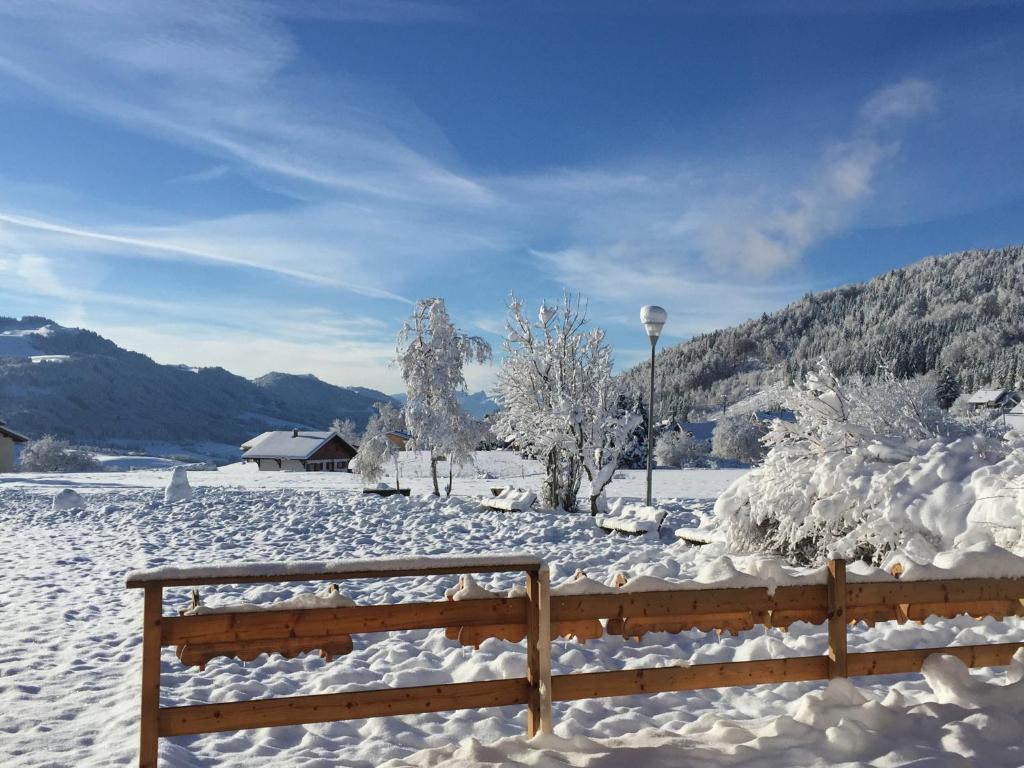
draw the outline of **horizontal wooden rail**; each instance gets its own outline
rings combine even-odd
[[[397,715],[528,704],[530,687],[526,677],[429,686],[362,691],[214,704],[161,708],[159,716],[159,734],[164,737],[277,726],[294,725]]]
[[[824,656],[779,659],[664,667],[629,670],[558,675],[552,677],[553,700],[568,701],[581,699],[735,686],[743,686],[770,683],[795,682],[826,679],[828,675],[828,659]]]
[[[1018,600],[1024,597],[1024,579],[957,579],[955,580],[904,582],[864,583],[849,584],[847,588],[847,603],[851,606],[898,606],[902,604],[925,603],[963,603],[1002,600]]]
[[[1016,652],[1024,647],[1024,643],[1003,643],[1001,644],[962,646],[858,653],[848,655],[848,672],[850,676],[864,676],[915,673],[920,672],[925,659],[936,654],[955,656],[970,667],[1007,666]]]
[[[629,592],[565,596],[553,595],[551,601],[552,621],[571,621],[580,619],[629,617],[636,618],[704,614],[717,614],[741,611],[757,612],[771,610],[798,609],[827,609],[827,594],[825,585],[779,587],[772,596],[766,588],[743,588]]]
[[[459,625],[506,624],[526,624],[528,605],[525,597],[433,602],[275,611],[270,610],[230,613],[209,613],[190,616],[164,617],[160,639],[163,645],[215,642],[219,641],[287,638],[295,636],[322,636],[436,628]]]
[[[172,587],[185,587],[209,585],[287,583],[302,582],[339,581],[350,579],[406,577],[441,575],[497,573],[506,572],[515,569],[509,566],[474,566],[462,568],[443,566],[398,569],[394,571],[367,570],[363,571],[327,571],[288,575],[260,575],[177,577],[151,580],[131,579],[126,580],[126,588],[143,588],[149,586]]]

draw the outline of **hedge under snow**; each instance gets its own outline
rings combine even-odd
[[[879,562],[897,549],[929,561],[937,551],[989,541],[1008,548],[1022,547],[1022,511],[1024,507],[1024,434],[1012,431],[1004,435],[982,434],[940,412],[923,392],[911,392],[908,384],[891,379],[876,386],[857,382],[843,387],[823,361],[800,390],[792,392],[789,404],[798,416],[795,424],[776,421],[765,440],[770,449],[763,464],[735,482],[717,501],[714,514],[733,551],[776,552],[797,563],[819,562],[831,555]]]

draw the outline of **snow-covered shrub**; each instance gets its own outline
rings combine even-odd
[[[927,419],[907,415],[913,407],[883,401],[897,391],[894,387],[845,389],[824,362],[791,397],[789,406],[797,416],[796,424],[775,421],[766,441],[770,449],[762,465],[735,482],[716,502],[715,514],[732,548],[741,551],[777,552],[798,563],[819,562],[831,554],[880,562],[889,551],[908,547],[947,549],[979,536],[988,537],[1005,547],[1020,544],[1024,489],[1024,437],[1011,433],[1004,439],[979,434],[927,435]],[[884,413],[872,426],[893,425],[892,415],[902,413],[917,433],[904,437],[866,427],[851,416]]]
[[[376,484],[385,476],[385,466],[388,461],[394,461],[396,490],[400,487],[398,455],[403,448],[392,439],[388,437],[389,433],[404,431],[405,426],[401,411],[388,403],[377,403],[378,413],[372,416],[369,420],[356,456],[349,466],[369,484]]]
[[[99,471],[101,467],[90,452],[84,449],[73,447],[66,441],[48,435],[31,442],[22,452],[20,465],[23,472],[80,472]]]
[[[746,416],[723,416],[717,423],[712,434],[712,453],[721,458],[730,459],[749,464],[757,464],[764,456],[768,449],[762,441],[768,432],[768,427],[762,422]]]
[[[673,429],[665,432],[656,439],[655,446],[655,457],[658,464],[676,467],[685,467],[698,462],[708,454],[706,443],[696,440],[689,432]]]

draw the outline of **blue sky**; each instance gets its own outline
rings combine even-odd
[[[162,362],[217,365],[250,377],[272,370],[314,373],[333,383],[401,389],[392,358],[396,333],[416,297],[444,295],[458,324],[500,345],[505,303],[512,289],[533,305],[568,288],[588,296],[591,320],[607,329],[621,368],[643,358],[647,343],[637,319],[641,304],[658,303],[669,309],[668,343],[780,307],[806,292],[863,279],[932,254],[1024,242],[1024,65],[1019,54],[1024,8],[1008,3],[909,0],[905,2],[564,3],[324,2],[143,2],[11,0],[0,5],[0,315],[38,314],[92,329]],[[487,386],[494,370],[472,370],[470,386]]]

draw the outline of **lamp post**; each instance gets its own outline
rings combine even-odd
[[[654,418],[655,364],[655,350],[657,342],[667,318],[667,311],[658,305],[648,305],[641,308],[640,317],[651,343],[650,397],[649,402],[648,437],[647,478],[647,487],[646,502],[647,506],[652,506],[652,485]]]

